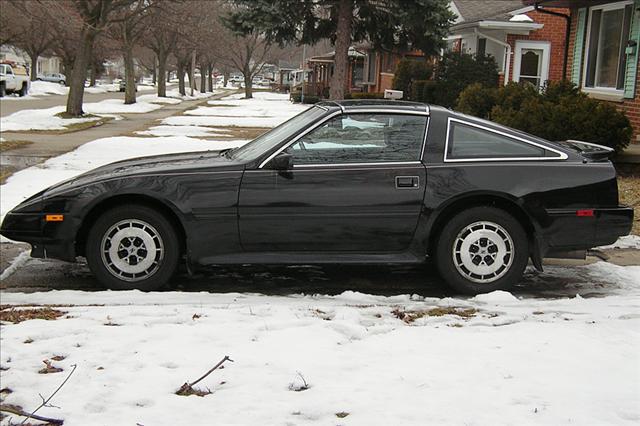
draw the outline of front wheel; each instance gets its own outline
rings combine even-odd
[[[496,290],[507,290],[520,280],[528,260],[528,246],[527,235],[518,221],[505,211],[496,208],[483,206],[468,209],[454,216],[444,227],[437,244],[436,263],[441,275],[454,289],[467,294],[487,293]]]
[[[177,233],[170,221],[163,215],[148,207],[140,205],[128,205],[109,210],[101,216],[91,228],[87,239],[86,256],[90,268],[98,280],[108,288],[117,289],[137,289],[145,291],[157,290],[168,282],[176,270],[180,253]]]

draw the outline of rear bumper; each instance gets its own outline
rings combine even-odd
[[[597,246],[613,244],[621,236],[628,235],[632,227],[634,212],[632,208],[625,206],[619,206],[614,208],[572,209],[547,209],[548,223],[543,232],[543,238],[548,250],[583,250],[592,248]]]

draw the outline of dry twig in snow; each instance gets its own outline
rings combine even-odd
[[[195,389],[192,387],[205,378],[214,371],[222,366],[223,363],[227,361],[234,362],[229,356],[226,356],[206,373],[198,379],[191,383],[185,382],[176,392],[177,395],[185,396],[194,395],[203,396],[211,393],[211,390],[204,391]]]

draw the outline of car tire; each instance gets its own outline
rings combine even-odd
[[[156,290],[167,284],[177,269],[180,252],[180,247],[178,235],[173,225],[164,215],[149,207],[141,205],[125,205],[107,211],[97,219],[89,231],[86,247],[86,257],[90,268],[98,280],[108,288],[118,290],[138,289],[144,291]]]
[[[492,207],[480,206],[462,211],[451,219],[444,227],[439,237],[436,249],[436,265],[442,277],[451,287],[460,292],[473,295],[498,290],[507,290],[520,280],[528,260],[528,239],[523,227],[513,216],[503,210]]]
[[[0,97],[4,97],[6,95],[6,91],[5,86],[4,84],[0,84]]]
[[[26,96],[28,93],[28,89],[26,84],[23,84],[19,92],[19,96],[22,97]]]

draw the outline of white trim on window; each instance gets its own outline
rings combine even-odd
[[[613,10],[624,9],[626,6],[634,4],[634,0],[627,0],[618,2],[599,5],[589,7],[589,12],[586,24],[587,28],[586,35],[583,61],[582,62],[582,75],[581,79],[583,91],[598,94],[618,96],[622,97],[624,94],[624,88],[620,89],[600,86],[595,86],[595,76],[594,79],[594,86],[587,86],[587,75],[590,52],[591,33],[593,14],[594,12],[599,10],[604,12]],[[621,41],[625,43],[626,39]]]
[[[522,50],[531,49],[542,50],[542,57],[540,81],[539,87],[541,88],[549,78],[550,54],[550,42],[546,41],[538,41],[518,40],[515,47],[514,70],[513,81],[518,82],[520,81],[521,73],[521,66]]]
[[[427,122],[425,128],[425,134],[422,147],[420,161],[424,153],[428,128],[430,120],[429,118],[430,114],[429,108],[427,105],[425,111],[413,110],[394,110],[378,108],[357,109],[350,111],[337,111],[329,115],[322,120],[315,124],[296,136],[290,141],[278,149],[259,165],[258,169],[262,169],[268,162],[281,152],[298,141],[302,137],[324,124],[331,119],[341,114],[348,115],[374,113],[394,115],[412,115],[427,116]],[[344,163],[347,165],[350,163]]]
[[[448,120],[444,151],[443,162],[478,162],[501,161],[524,161],[557,160],[565,160],[569,157],[566,153],[542,144],[497,130],[477,124],[455,118],[449,117]],[[492,133],[523,142],[554,153],[559,155],[556,157],[485,157],[481,158],[449,159],[447,156],[451,130],[452,126],[451,125],[452,121],[458,123],[483,130]]]

